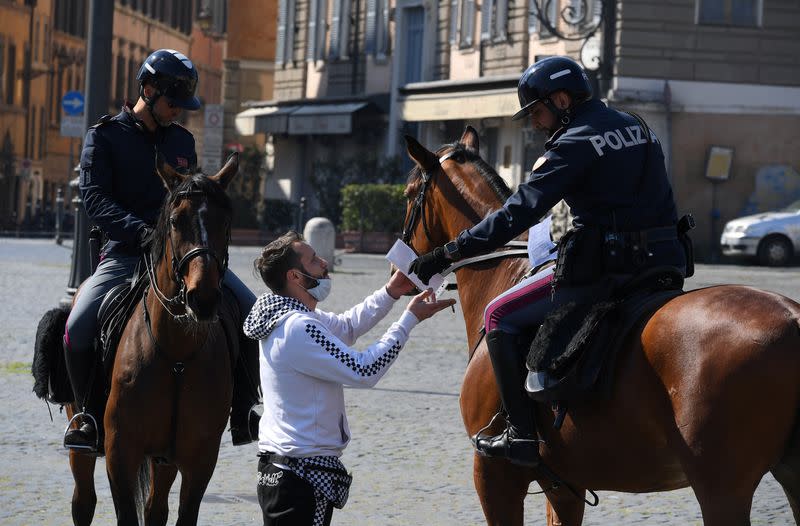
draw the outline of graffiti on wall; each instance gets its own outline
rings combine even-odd
[[[783,208],[795,201],[800,200],[800,174],[790,166],[784,165],[768,165],[760,168],[757,172],[755,178],[755,189],[746,201],[741,215],[748,215]]]

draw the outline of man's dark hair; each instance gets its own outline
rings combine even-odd
[[[290,230],[264,247],[260,256],[254,262],[254,267],[264,282],[273,292],[278,294],[284,291],[286,284],[286,272],[291,269],[301,267],[300,256],[293,247],[293,243],[305,241],[303,236],[296,231]]]

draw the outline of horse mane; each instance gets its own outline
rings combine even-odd
[[[437,156],[441,156],[442,153],[447,150],[453,150],[455,158],[462,157],[465,161],[473,164],[479,174],[496,194],[500,198],[501,202],[505,202],[513,193],[505,181],[499,175],[494,168],[481,158],[479,154],[469,149],[463,143],[457,142],[442,145],[436,152]],[[409,186],[409,191],[417,191],[418,187],[422,181],[422,172],[418,164],[409,173],[407,183]]]
[[[188,177],[176,187],[171,190],[167,195],[162,206],[158,222],[149,242],[153,262],[159,261],[163,257],[169,229],[169,216],[181,193],[186,192],[202,192],[210,201],[224,210],[230,219],[233,210],[230,198],[220,184],[202,174],[198,173]]]

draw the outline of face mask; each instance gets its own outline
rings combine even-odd
[[[302,275],[315,281],[317,284],[310,288],[306,288],[307,292],[319,302],[324,301],[328,296],[331,290],[332,282],[330,278],[316,278],[299,271],[298,272]]]

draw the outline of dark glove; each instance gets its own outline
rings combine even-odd
[[[416,274],[424,284],[428,284],[431,277],[435,274],[439,273],[450,266],[451,262],[447,257],[443,247],[437,247],[432,251],[421,256],[412,261],[409,272]]]
[[[138,229],[137,234],[137,243],[140,248],[144,251],[149,249],[150,242],[152,235],[153,229],[145,224]]]

